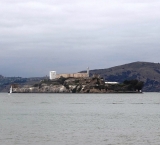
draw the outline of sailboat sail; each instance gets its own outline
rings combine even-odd
[[[12,92],[12,87],[11,85],[10,92],[11,94]]]

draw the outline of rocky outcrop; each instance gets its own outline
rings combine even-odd
[[[54,85],[47,86],[49,85],[44,85],[41,87],[30,87],[32,86],[28,87],[23,87],[17,88],[13,88],[13,93],[69,93],[69,90],[64,87],[66,86],[60,85],[56,85],[52,86]]]

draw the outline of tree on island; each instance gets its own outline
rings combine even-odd
[[[128,90],[134,91],[137,90],[139,91],[142,90],[143,86],[144,86],[144,82],[140,81],[139,81],[136,79],[132,80],[126,80],[122,83],[128,86]]]

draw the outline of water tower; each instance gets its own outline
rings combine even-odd
[[[50,80],[52,80],[56,78],[56,71],[51,71],[50,70],[49,75]]]

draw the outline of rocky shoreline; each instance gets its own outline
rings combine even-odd
[[[94,77],[80,78],[64,78],[62,77],[58,79],[52,80],[43,80],[38,83],[38,84],[22,86],[14,85],[12,85],[12,92],[15,93],[139,93],[143,86],[142,84],[143,83],[136,80],[131,81],[126,83],[126,82],[119,84],[106,84],[104,80],[99,76],[92,76]]]

